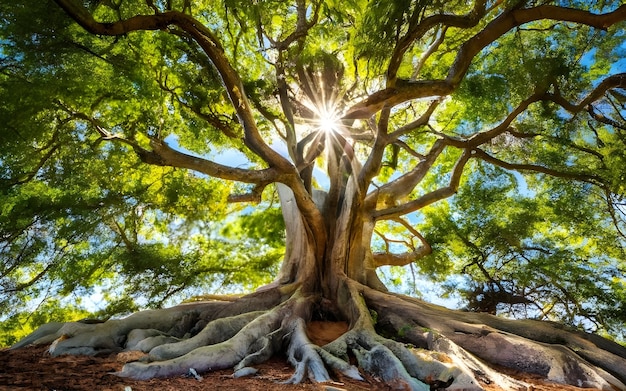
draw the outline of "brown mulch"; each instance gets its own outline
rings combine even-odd
[[[325,390],[323,386],[311,383],[297,385],[281,384],[293,375],[293,370],[284,358],[274,358],[267,362],[256,367],[259,371],[256,376],[236,379],[232,377],[233,370],[224,370],[201,374],[203,378],[200,382],[192,377],[179,377],[138,381],[121,378],[110,374],[121,369],[125,361],[115,354],[105,357],[71,356],[50,357],[45,347],[28,347],[15,350],[0,350],[0,390],[42,390],[111,391],[147,391],[158,390],[163,391],[186,390],[193,391],[206,390],[289,391],[314,391]],[[326,385],[341,389],[360,391],[376,389],[389,391],[389,388],[371,378],[366,383],[345,379],[339,382]]]
[[[391,388],[373,378],[367,378],[365,382],[361,382],[342,378],[331,384],[307,384],[294,385],[280,384],[292,376],[293,370],[284,358],[274,358],[258,367],[259,373],[253,377],[233,379],[231,369],[202,374],[203,379],[199,381],[192,377],[178,377],[163,379],[154,379],[146,381],[137,381],[120,378],[110,373],[120,370],[123,365],[123,356],[113,355],[105,357],[71,356],[52,357],[48,355],[46,347],[28,347],[16,350],[0,349],[0,390],[115,391],[147,391],[158,390],[167,391],[182,390],[197,391],[201,390],[294,391],[346,390],[355,391],[376,390],[387,391]],[[583,390],[579,388],[547,383],[531,376],[512,374],[534,385],[533,389],[538,391],[575,390]],[[490,391],[501,391],[501,388],[492,385],[485,388]]]

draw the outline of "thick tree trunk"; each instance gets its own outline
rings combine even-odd
[[[444,385],[449,390],[482,390],[481,384],[497,384],[505,389],[527,390],[529,385],[513,379],[492,368],[491,364],[533,373],[555,382],[605,390],[626,390],[626,348],[597,336],[569,330],[550,323],[508,320],[489,315],[448,310],[407,297],[388,293],[374,272],[373,256],[369,250],[374,224],[363,212],[362,198],[348,181],[340,196],[316,193],[314,199],[326,219],[327,242],[324,256],[316,256],[318,245],[314,230],[300,212],[292,192],[287,186],[279,185],[278,189],[287,230],[287,248],[283,265],[277,278],[273,283],[235,301],[215,301],[193,303],[162,310],[143,311],[128,317],[99,324],[61,323],[44,325],[12,348],[18,348],[30,344],[51,344],[50,354],[98,354],[141,349],[146,355],[140,361],[128,363],[118,375],[140,379],[185,374],[192,369],[199,372],[232,367],[236,376],[254,374],[253,366],[280,352],[286,353],[295,370],[290,382],[296,383],[308,379],[320,382],[331,380],[336,372],[357,379],[365,372],[384,380],[398,389],[429,390],[437,384]],[[307,326],[312,320],[341,321],[350,325],[348,331],[337,339],[322,346],[312,343]]]

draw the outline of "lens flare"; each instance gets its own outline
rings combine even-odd
[[[316,107],[315,111],[316,117],[315,122],[319,130],[323,131],[327,133],[337,133],[341,132],[342,124],[340,116],[337,111],[332,108],[324,107]]]

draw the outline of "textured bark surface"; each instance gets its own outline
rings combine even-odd
[[[390,391],[391,387],[377,378],[366,376],[364,382],[339,377],[332,383],[281,384],[292,375],[293,370],[283,357],[277,357],[257,366],[258,372],[252,376],[235,378],[231,369],[215,371],[203,374],[201,381],[192,376],[186,376],[140,381],[118,377],[110,373],[119,371],[127,360],[142,355],[137,352],[132,352],[108,355],[104,357],[82,356],[69,356],[51,357],[42,346],[0,351],[0,390],[50,390],[54,389],[61,390],[70,389],[76,391],[111,390],[122,390],[129,386],[134,391],[175,390],[187,390],[192,391],[209,390],[232,391],[326,391],[330,390],[369,391]],[[537,376],[510,371],[511,376],[532,386],[534,391],[598,391],[593,389],[587,389],[542,381]],[[488,391],[504,391],[494,384],[480,384]],[[335,328],[333,323],[322,322],[313,327],[321,326]],[[331,337],[324,332],[324,338]]]
[[[12,348],[17,349],[31,344],[48,346],[48,353],[53,356],[70,354],[93,355],[143,351],[114,374],[121,377],[139,380],[176,377],[189,374],[192,369],[201,375],[211,371],[229,369],[237,376],[249,376],[257,373],[256,367],[271,358],[285,354],[294,371],[286,383],[300,383],[308,379],[314,382],[327,382],[348,378],[359,381],[375,378],[394,389],[431,390],[431,384],[447,385],[448,390],[484,390],[487,384],[495,384],[504,389],[529,390],[530,384],[508,375],[507,371],[523,372],[553,382],[603,390],[625,390],[626,349],[599,337],[565,329],[545,322],[507,320],[488,315],[453,311],[406,297],[379,292],[347,279],[340,294],[345,298],[334,306],[335,312],[327,312],[328,304],[311,296],[304,296],[296,287],[274,288],[231,302],[212,301],[187,304],[167,309],[140,312],[126,318],[97,324],[71,323],[45,325]],[[334,322],[327,329],[325,316],[334,317],[340,314],[359,314],[350,322]],[[248,301],[265,303],[267,310],[249,311]],[[219,313],[230,313],[221,318]]]
[[[233,301],[231,297],[187,304],[167,309],[142,311],[123,319],[110,320],[104,323],[57,323],[45,325],[15,345],[14,349],[30,345],[48,345],[51,356],[71,354],[94,355],[139,351],[144,353],[114,373],[119,377],[144,380],[231,369],[235,378],[257,374],[257,366],[276,356],[285,355],[294,372],[286,383],[301,383],[307,380],[322,383],[345,377],[359,382],[374,377],[393,389],[428,391],[434,389],[477,391],[492,383],[507,390],[531,390],[529,384],[508,375],[506,371],[520,371],[556,383],[610,391],[626,389],[626,348],[602,338],[545,322],[504,319],[486,314],[454,311],[412,298],[386,292],[377,277],[371,278],[373,255],[363,243],[369,243],[372,233],[360,207],[354,182],[347,182],[341,197],[328,194],[315,200],[317,207],[331,217],[325,230],[333,235],[324,254],[319,254],[319,238],[299,209],[294,193],[285,186],[278,186],[287,230],[287,249],[283,266],[276,281],[254,293]],[[341,325],[331,338],[319,338],[319,321]],[[337,215],[327,211],[342,204]]]

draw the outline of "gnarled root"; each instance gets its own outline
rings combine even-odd
[[[465,366],[487,381],[502,385],[507,384],[509,389],[525,389],[523,384],[505,377],[476,359],[525,372],[537,374],[552,382],[608,390],[626,390],[623,382],[626,377],[626,349],[616,344],[576,331],[568,331],[546,322],[528,321],[515,321],[484,314],[453,311],[416,300],[367,290],[366,296],[369,305],[379,311],[381,327],[394,334],[400,339],[434,351],[440,351],[449,355],[461,366]]]
[[[174,343],[163,344],[155,347],[149,351],[148,361],[160,361],[179,357],[192,351],[197,348],[218,343],[223,342],[231,338],[245,326],[253,320],[264,314],[264,311],[255,311],[231,317],[217,319],[211,322],[198,334],[190,338]],[[127,345],[126,350],[136,350],[136,347]]]
[[[473,374],[468,368],[450,364],[451,360],[442,363],[436,355],[420,354],[414,350],[409,349],[405,344],[380,336],[375,330],[369,310],[361,296],[361,286],[346,280],[345,290],[352,304],[351,312],[359,314],[353,328],[349,332],[322,348],[332,356],[348,362],[350,355],[354,355],[359,363],[359,367],[370,374],[397,389],[424,390],[430,390],[432,385],[441,385],[451,390],[482,390]]]
[[[136,329],[152,329],[165,335],[180,338],[184,337],[186,332],[198,319],[201,313],[208,310],[213,311],[219,309],[221,302],[213,303],[189,304],[160,310],[151,310],[141,311],[123,319],[113,319],[103,323],[79,322],[56,323],[44,325],[13,346],[14,349],[32,344],[36,345],[53,343],[49,350],[51,355],[76,354],[88,355],[107,354],[122,350],[130,332]]]
[[[198,372],[203,372],[234,367],[240,363],[244,363],[241,367],[269,358],[274,352],[273,343],[281,323],[286,314],[286,307],[282,306],[257,317],[241,329],[232,337],[224,341],[212,345],[199,347],[179,357],[161,361],[146,363],[134,362],[126,364],[116,375],[136,379],[146,379],[179,375],[187,373],[192,368]]]
[[[603,339],[576,332],[563,330],[542,322],[514,321],[477,314],[452,311],[401,296],[376,291],[347,278],[339,277],[335,305],[327,307],[329,300],[305,293],[292,286],[272,288],[249,299],[244,297],[236,301],[194,303],[161,310],[143,311],[125,318],[99,324],[73,323],[45,325],[13,347],[53,342],[50,350],[52,354],[93,354],[129,350],[141,350],[149,353],[139,362],[127,363],[117,375],[137,379],[173,376],[229,368],[234,368],[236,377],[257,373],[253,367],[280,352],[285,352],[295,371],[287,383],[298,383],[309,379],[315,382],[329,382],[336,375],[362,380],[364,372],[395,388],[424,391],[434,389],[477,391],[483,389],[481,385],[492,383],[511,390],[526,390],[531,386],[511,378],[490,367],[491,363],[536,373],[557,382],[611,390],[626,390],[622,369],[626,367],[626,349]],[[314,344],[306,331],[314,309],[323,309],[334,317],[349,321],[349,329],[333,341],[322,346]]]

